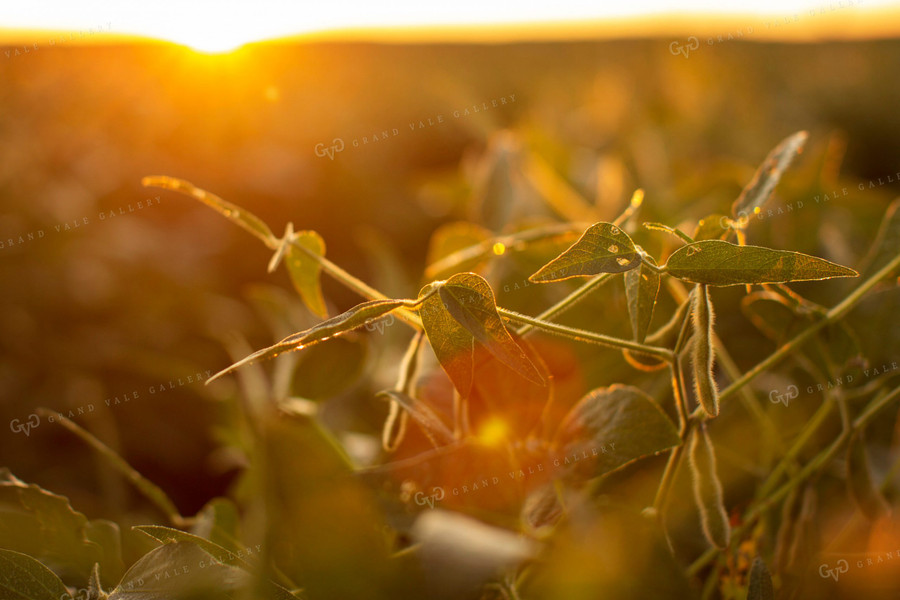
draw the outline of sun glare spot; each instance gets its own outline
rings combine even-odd
[[[507,439],[508,431],[508,426],[502,419],[494,418],[485,422],[479,430],[477,438],[481,444],[489,446],[495,446],[500,444]]]
[[[493,250],[494,254],[499,256],[504,254],[506,250],[506,246],[502,243],[498,242],[494,244],[493,245]]]

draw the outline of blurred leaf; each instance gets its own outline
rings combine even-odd
[[[694,241],[700,241],[714,239],[723,239],[731,229],[727,227],[722,226],[727,216],[715,213],[707,216],[698,221],[698,223],[693,233],[692,237]]]
[[[145,555],[128,570],[117,587],[110,594],[108,600],[210,600],[231,600],[237,597],[239,591],[249,585],[250,579],[245,571],[223,563],[193,543],[184,541],[164,544]]]
[[[630,237],[621,229],[610,223],[601,222],[590,226],[572,246],[529,278],[532,282],[545,282],[558,281],[579,276],[589,276],[604,273],[619,273],[635,268],[641,260]]]
[[[532,565],[519,596],[531,600],[625,600],[668,599],[689,600],[699,597],[684,575],[683,566],[673,556],[659,530],[659,525],[632,510],[611,506],[595,506],[580,502],[568,507],[567,518],[553,535],[551,547]]]
[[[59,575],[65,581],[87,581],[95,563],[100,563],[105,577],[114,577],[122,570],[121,557],[116,555],[119,549],[118,527],[106,521],[89,522],[85,516],[73,509],[66,498],[47,491],[34,484],[27,485],[10,474],[8,470],[2,469],[0,475],[0,547],[26,554],[35,558]],[[113,547],[101,547],[101,543],[109,544]]]
[[[420,514],[412,530],[412,538],[421,545],[416,552],[420,556],[429,588],[429,598],[478,598],[481,586],[490,579],[500,574],[501,570],[514,567],[534,557],[539,549],[535,543],[514,532],[485,524],[470,517],[443,510],[429,510]]]
[[[328,398],[337,396],[357,383],[366,368],[367,347],[362,339],[332,338],[327,344],[316,344],[306,349],[293,370],[291,387],[292,395],[315,400]],[[368,326],[374,328],[381,323],[377,321]]]
[[[781,294],[767,290],[762,290],[745,295],[741,300],[741,307],[742,311],[758,330],[772,340],[779,344],[792,337],[806,326],[811,321],[797,311],[795,306]]]
[[[808,138],[808,133],[804,131],[799,131],[786,138],[769,153],[752,178],[732,206],[732,215],[736,220],[740,217],[754,213],[755,209],[762,207],[769,198],[777,185],[782,175],[797,155],[801,153]]]
[[[626,272],[624,277],[627,301],[634,339],[639,343],[643,343],[651,323],[658,293],[660,286],[660,275],[642,262],[636,268]],[[657,261],[648,256],[647,260],[655,266]]]
[[[854,503],[863,515],[870,521],[875,521],[884,516],[890,511],[890,507],[874,483],[865,443],[862,433],[857,433],[850,438],[847,454],[847,480],[849,493]]]
[[[521,195],[520,155],[521,151],[520,144],[513,133],[508,131],[500,131],[490,137],[488,147],[479,162],[473,183],[471,208],[473,219],[495,231],[499,231],[509,223],[517,207],[517,200]]]
[[[797,252],[777,250],[755,246],[741,246],[720,240],[705,240],[684,246],[672,253],[666,264],[667,272],[675,277],[686,281],[716,286],[726,286],[744,284],[779,283],[795,281],[818,280],[840,277],[855,277],[859,274],[852,269],[822,259]]]
[[[25,554],[4,549],[0,549],[0,599],[7,600],[55,600],[70,597],[64,584],[52,571],[35,559]]]
[[[191,530],[192,534],[228,550],[234,552],[242,549],[240,541],[240,518],[237,507],[230,499],[219,497],[209,501],[196,516]],[[156,537],[162,541],[166,541]]]
[[[700,514],[703,532],[710,544],[722,550],[727,547],[730,539],[730,524],[724,507],[722,486],[717,473],[715,450],[707,432],[705,423],[694,429],[689,446],[689,461],[693,482],[694,498]]]
[[[441,285],[438,292],[445,308],[456,321],[461,325],[496,358],[521,375],[540,385],[546,382],[526,354],[511,336],[498,313],[493,292],[485,279],[473,273],[462,273],[453,276]]]
[[[747,600],[774,600],[775,598],[771,575],[764,561],[760,558],[756,557],[752,565],[749,577],[749,587],[747,596]]]
[[[399,300],[372,300],[358,305],[307,330],[291,335],[274,345],[260,350],[235,363],[209,378],[207,382],[214,380],[246,364],[259,360],[275,357],[285,352],[297,351],[315,344],[343,334],[372,322],[402,306],[411,304],[407,301]]]
[[[429,279],[441,279],[457,272],[473,270],[487,258],[491,249],[481,245],[491,238],[491,232],[473,223],[463,221],[449,223],[442,225],[432,234],[427,255],[425,277]]]
[[[142,179],[142,185],[146,187],[157,187],[177,191],[197,199],[231,220],[264,242],[268,246],[273,247],[277,239],[267,225],[260,219],[251,213],[200,188],[185,180],[167,176],[147,176]]]
[[[555,485],[551,483],[538,488],[527,496],[521,512],[521,520],[532,529],[537,529],[554,525],[562,517],[564,510],[559,500],[559,496]]]
[[[315,231],[307,230],[294,233],[294,239],[286,252],[286,263],[290,276],[295,288],[310,311],[321,318],[327,318],[327,311],[322,293],[320,276],[322,268],[321,263],[305,252],[300,248],[304,248],[316,256],[322,257],[325,253],[325,243],[321,236]]]
[[[863,261],[864,267],[859,270],[867,276],[872,275],[882,268],[900,253],[900,198],[893,201],[887,209],[875,238],[867,255]]]
[[[389,390],[380,392],[376,395],[397,402],[416,421],[429,436],[433,436],[436,441],[442,444],[448,444],[454,441],[453,433],[425,402],[398,391]]]
[[[573,407],[565,418],[555,438],[554,447],[558,450],[557,459],[570,471],[585,479],[603,475],[644,457],[656,454],[681,443],[676,427],[652,398],[636,387],[617,384],[596,389],[587,394]]]
[[[350,461],[335,438],[314,420],[300,417],[286,419],[273,417],[260,424],[265,428],[260,438],[263,447],[258,456],[266,458],[253,465],[262,480],[258,490],[259,504],[254,508],[264,511],[266,522],[265,547],[277,567],[306,591],[309,597],[321,600],[372,599],[396,597],[392,594],[393,566],[388,559],[383,520],[370,493],[354,475]]]

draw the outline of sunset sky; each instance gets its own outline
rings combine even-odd
[[[228,51],[247,43],[294,36],[363,36],[400,39],[417,38],[493,38],[497,40],[520,37],[626,35],[673,33],[709,35],[752,27],[757,38],[847,37],[896,35],[899,2],[880,0],[741,0],[724,3],[713,0],[636,0],[616,3],[591,0],[559,0],[552,2],[486,2],[482,0],[459,0],[443,3],[404,0],[390,3],[352,1],[318,2],[283,0],[177,2],[173,0],[146,2],[45,0],[34,2],[6,2],[0,10],[0,43],[46,43],[47,33],[65,31],[101,33],[82,37],[84,42],[97,43],[135,36],[175,42],[210,52]]]

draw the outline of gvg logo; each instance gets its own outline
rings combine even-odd
[[[28,437],[30,434],[30,430],[40,425],[40,419],[39,415],[32,413],[28,418],[26,422],[22,423],[18,418],[14,419],[10,422],[10,430],[15,433],[22,432]]]
[[[822,578],[832,577],[837,582],[841,574],[847,573],[849,569],[849,565],[848,561],[844,559],[840,559],[834,568],[830,568],[827,563],[820,565],[819,569],[819,573]]]
[[[343,151],[345,147],[344,141],[340,138],[334,138],[330,146],[325,146],[324,143],[318,143],[314,148],[316,156],[322,157],[327,156],[332,160],[334,160],[335,154]]]
[[[374,322],[370,322],[365,325],[366,330],[373,332],[377,330],[383,335],[385,328],[394,324],[395,320],[393,313],[386,316],[386,317],[378,320]]]
[[[433,510],[435,502],[443,500],[445,496],[445,492],[443,488],[437,486],[432,488],[432,494],[427,496],[421,491],[415,493],[414,500],[417,505],[423,506],[427,504]]]
[[[794,385],[789,385],[784,393],[781,393],[780,390],[771,390],[769,394],[769,399],[773,404],[778,403],[782,403],[785,407],[789,407],[789,401],[798,397],[799,393],[798,387]]]
[[[669,51],[674,56],[681,54],[687,59],[690,52],[699,49],[700,44],[699,39],[695,36],[690,36],[687,41],[687,44],[682,45],[679,40],[672,41],[669,45]]]

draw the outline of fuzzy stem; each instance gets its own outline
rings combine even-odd
[[[565,312],[587,296],[591,292],[610,280],[613,274],[604,273],[589,280],[564,298],[537,316],[536,319],[547,321],[554,318]],[[530,324],[526,324],[519,328],[516,332],[519,336],[524,336],[534,331],[534,326]]]

